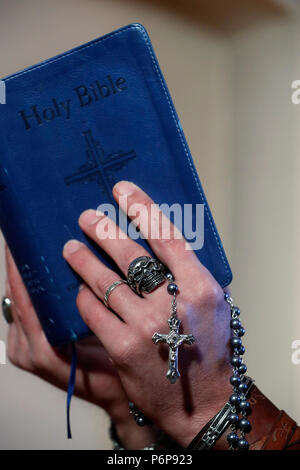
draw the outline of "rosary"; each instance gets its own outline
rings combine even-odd
[[[239,318],[241,310],[233,304],[233,299],[225,292],[224,299],[230,307],[231,317],[230,321],[232,354],[231,361],[233,372],[230,381],[232,388],[232,393],[228,401],[223,407],[198,434],[188,447],[189,450],[210,450],[228,427],[230,431],[227,436],[230,450],[249,450],[249,445],[245,435],[251,431],[251,425],[248,419],[251,409],[247,397],[253,383],[252,379],[245,376],[247,368],[243,361],[245,349],[240,338],[244,336],[245,331]],[[179,290],[172,274],[165,271],[163,265],[157,260],[147,257],[140,257],[133,261],[129,267],[128,276],[128,283],[135,292],[140,295],[143,291],[149,293],[167,279],[168,284],[167,288],[168,294],[172,296],[171,315],[168,320],[169,330],[168,334],[154,333],[152,340],[156,345],[161,342],[167,344],[169,348],[169,363],[166,375],[171,384],[175,384],[180,375],[178,368],[178,348],[184,344],[191,345],[196,341],[192,334],[180,334],[181,321],[177,317],[177,297]],[[137,424],[142,426],[151,422],[136,408],[134,404],[130,402],[130,410]]]
[[[177,305],[176,296],[178,293],[178,286],[174,283],[174,279],[171,273],[167,273],[166,277],[168,281],[168,285],[167,289],[169,294],[173,296],[171,311],[171,316],[168,320],[170,330],[168,334],[154,333],[152,339],[155,344],[162,342],[166,343],[169,347],[169,367],[166,375],[172,384],[174,384],[180,375],[178,368],[178,348],[183,344],[187,344],[191,345],[195,342],[195,338],[192,334],[184,335],[180,334],[179,330],[181,322],[177,317]]]

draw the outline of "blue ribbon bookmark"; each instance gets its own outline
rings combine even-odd
[[[71,402],[75,387],[76,376],[77,360],[77,354],[76,347],[75,343],[72,343],[72,360],[70,374],[67,393],[67,435],[68,439],[72,439],[71,427],[70,420],[70,408]]]

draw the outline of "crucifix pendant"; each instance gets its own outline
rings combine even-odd
[[[193,344],[195,340],[194,336],[191,334],[186,335],[182,335],[179,333],[179,329],[181,322],[177,317],[173,315],[168,320],[168,322],[170,329],[169,333],[167,334],[154,333],[152,339],[155,344],[162,342],[166,343],[169,347],[169,367],[166,376],[169,380],[171,384],[174,384],[180,375],[178,368],[178,348],[183,344]]]

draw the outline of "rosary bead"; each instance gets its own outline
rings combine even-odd
[[[238,369],[239,374],[241,374],[241,375],[246,373],[247,369],[247,368],[246,364],[241,364]]]
[[[231,413],[228,418],[228,419],[231,425],[232,424],[236,424],[239,420],[239,416],[237,414],[233,413]]]
[[[174,275],[173,277],[172,273],[168,272],[165,276],[168,281],[170,282],[174,281]]]
[[[241,399],[239,394],[235,393],[234,393],[230,396],[229,400],[231,404],[235,406],[240,405]]]
[[[242,381],[243,377],[247,370],[247,366],[243,362],[242,356],[245,354],[245,348],[242,343],[241,337],[243,337],[245,333],[245,329],[243,327],[239,318],[241,312],[239,308],[233,305],[233,301],[228,294],[224,294],[225,301],[227,301],[230,305],[231,314],[230,327],[233,331],[233,336],[231,339],[231,345],[233,349],[233,354],[231,358],[231,365],[234,367],[233,374],[230,378],[230,382],[233,387],[233,392],[229,399],[229,403],[232,405],[232,409],[228,417],[228,421],[232,427],[232,431],[226,436],[231,449],[248,450],[249,448],[249,442],[244,438],[244,434],[251,431],[251,425],[246,416],[251,413],[250,403],[245,399],[248,388],[247,384]],[[239,428],[241,436],[236,433]],[[240,412],[242,415],[240,420],[239,416]]]
[[[178,292],[178,288],[177,284],[173,283],[169,283],[167,289],[169,294],[172,295],[177,294]]]
[[[247,440],[243,438],[238,440],[238,449],[241,450],[248,450],[249,448],[249,444]]]
[[[138,416],[136,419],[136,423],[140,426],[144,426],[145,424],[145,420],[143,416]]]
[[[239,319],[231,319],[230,323],[230,327],[235,330],[239,329],[241,327],[241,323]]]
[[[231,363],[233,367],[240,367],[242,364],[242,359],[238,356],[233,356],[231,360]]]
[[[250,414],[251,410],[249,402],[245,400],[241,400],[239,403],[239,410],[244,413],[246,414]]]
[[[231,375],[230,381],[231,385],[235,387],[238,387],[240,385],[241,381],[240,377],[237,375],[233,375],[232,377]]]
[[[232,432],[227,435],[227,440],[230,446],[233,446],[231,447],[236,448],[238,444],[239,440],[238,435],[236,433]]]
[[[248,388],[246,383],[240,383],[238,386],[238,391],[241,393],[245,393],[247,391],[247,387]]]
[[[251,430],[251,426],[250,422],[246,418],[242,418],[239,422],[238,427],[245,433],[249,433]]]
[[[237,337],[234,337],[231,339],[231,343],[234,348],[236,348],[242,346],[242,341],[241,339]]]
[[[129,406],[128,404],[130,410],[133,411],[135,408],[135,406],[133,402],[129,402]]]
[[[239,337],[240,337],[244,336],[245,332],[245,329],[241,326],[242,327],[238,328],[237,332],[236,332]]]

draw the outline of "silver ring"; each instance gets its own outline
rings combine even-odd
[[[128,284],[134,292],[141,296],[143,292],[150,293],[157,287],[163,283],[166,279],[166,269],[164,265],[158,260],[147,256],[142,256],[133,260],[130,264],[128,270]]]
[[[2,312],[5,319],[8,324],[9,324],[13,323],[12,308],[12,303],[11,299],[7,297],[3,297],[2,300]]]
[[[117,287],[122,284],[127,284],[127,281],[125,280],[120,279],[112,284],[106,291],[104,297],[104,303],[107,308],[109,308],[108,301],[110,295],[116,287]]]

